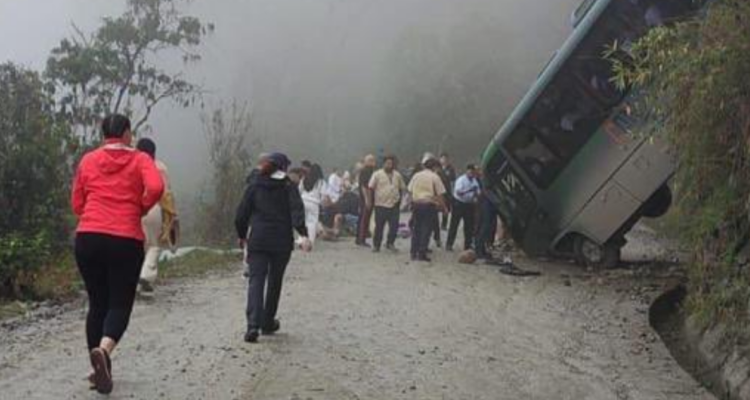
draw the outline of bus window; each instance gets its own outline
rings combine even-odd
[[[564,80],[550,85],[524,121],[510,137],[506,144],[507,150],[537,185],[544,189],[548,187],[567,164],[596,131],[607,116],[606,110],[591,96],[581,89],[581,85],[575,80]]]
[[[652,25],[666,23],[690,9],[690,0],[612,0],[611,5],[593,26],[588,34],[580,43],[561,69],[537,99],[535,104],[508,138],[504,145],[509,156],[516,161],[533,182],[541,189],[547,189],[573,158],[605,122],[619,104],[625,99],[627,92],[618,90],[612,81],[613,73],[610,61],[603,58],[608,47],[616,43],[621,45],[635,41]]]
[[[540,135],[535,132],[533,128],[525,124],[517,129],[505,144],[507,149],[513,157],[536,184],[542,187],[546,187],[553,181],[556,176],[555,172],[562,166],[560,158],[543,142],[540,139]]]
[[[680,18],[690,12],[695,6],[691,0],[628,0],[629,3],[637,8],[641,11],[641,20],[645,23],[646,27],[651,28],[658,27],[674,21],[675,19]]]
[[[596,59],[589,63],[582,63],[581,68],[573,75],[578,79],[581,86],[588,94],[609,109],[616,107],[622,101],[625,96],[624,92],[618,89],[611,79],[611,65],[607,61],[600,59]]]

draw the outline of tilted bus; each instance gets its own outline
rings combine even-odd
[[[612,266],[619,261],[626,234],[641,217],[661,217],[668,209],[673,198],[668,183],[675,171],[674,160],[665,144],[638,134],[647,123],[634,119],[629,106],[630,94],[619,90],[612,82],[611,62],[605,59],[604,52],[614,45],[626,54],[631,44],[652,28],[681,18],[695,11],[692,0],[585,0],[573,15],[574,31],[549,62],[529,91],[509,117],[486,150],[483,161],[487,194],[497,209],[509,233],[525,252],[532,256],[555,255],[571,255],[584,264],[594,266]]]

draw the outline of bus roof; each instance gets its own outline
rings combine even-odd
[[[599,18],[613,0],[597,0],[588,10],[580,21],[576,21],[575,29],[559,50],[556,51],[552,58],[534,82],[531,88],[517,106],[500,129],[486,152],[485,157],[489,156],[492,151],[498,149],[505,138],[509,136],[532,108],[545,89],[551,84],[567,61],[585,38]],[[584,0],[584,4],[590,0]]]

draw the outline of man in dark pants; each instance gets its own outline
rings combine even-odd
[[[307,237],[304,207],[297,185],[291,183],[285,172],[290,163],[285,155],[274,152],[261,160],[257,172],[250,180],[242,201],[238,208],[235,224],[241,247],[247,249],[247,260],[249,267],[249,281],[247,305],[246,311],[248,328],[245,338],[245,342],[257,342],[260,333],[271,335],[280,329],[280,322],[275,319],[282,288],[283,277],[294,247],[293,228],[302,236],[302,250],[311,251],[311,245]]]
[[[452,207],[453,199],[451,198],[453,185],[457,178],[457,173],[451,162],[450,157],[447,152],[440,155],[440,161],[442,173],[441,178],[447,191],[446,195],[448,204],[450,208],[447,213],[443,213],[441,226],[442,230],[448,230],[449,218],[452,211]]]
[[[440,164],[433,156],[427,156],[423,162],[425,169],[414,175],[409,183],[409,189],[412,199],[413,219],[414,231],[412,235],[411,256],[413,261],[431,261],[427,256],[427,251],[431,235],[435,226],[439,224],[438,211],[446,211],[444,196],[446,190],[440,178],[435,171],[439,168]]]
[[[432,232],[436,247],[441,248],[442,246],[440,214],[441,212],[444,219],[447,221],[451,212],[452,202],[451,190],[452,184],[441,167],[439,166],[433,170],[438,176],[443,184],[443,187],[447,190],[443,196],[445,206],[444,210],[439,211],[438,219],[435,221]]]
[[[368,186],[377,165],[376,159],[374,155],[369,155],[364,158],[364,166],[359,175],[359,181],[360,209],[357,230],[356,245],[364,247],[369,247],[367,240],[370,234],[370,225],[373,209],[373,204],[372,191]]]
[[[464,241],[464,250],[470,250],[474,242],[475,230],[475,221],[477,210],[477,206],[481,190],[478,180],[478,175],[476,166],[472,164],[467,166],[466,173],[459,178],[456,182],[453,195],[453,207],[447,244],[446,249],[452,252],[457,234],[459,224],[463,221]]]
[[[383,235],[386,223],[389,227],[386,248],[391,251],[396,251],[395,244],[399,226],[401,198],[406,189],[406,185],[402,176],[396,169],[396,160],[395,156],[385,156],[384,161],[383,168],[374,173],[369,183],[369,187],[373,194],[375,210],[375,231],[373,241],[373,252],[380,252],[383,239]]]
[[[490,251],[490,247],[494,242],[495,234],[497,230],[497,225],[498,215],[494,205],[493,205],[485,194],[480,197],[480,224],[476,241],[476,252],[479,259],[491,260],[493,257]]]

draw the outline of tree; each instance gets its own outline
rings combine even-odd
[[[185,0],[128,0],[126,11],[121,16],[104,19],[102,25],[92,34],[87,34],[74,26],[74,34],[64,40],[54,49],[47,63],[46,76],[59,101],[58,111],[69,121],[85,143],[90,143],[97,135],[96,125],[103,115],[111,113],[124,113],[134,118],[134,131],[146,128],[153,109],[163,101],[170,100],[187,107],[194,103],[200,95],[200,88],[187,80],[182,72],[174,72],[160,67],[157,62],[157,56],[179,54],[185,65],[199,61],[201,57],[196,50],[204,38],[214,30],[213,24],[203,22],[197,18],[184,15],[178,6]]]
[[[17,295],[16,279],[21,274],[36,270],[55,248],[61,248],[67,237],[67,189],[69,179],[67,149],[71,142],[67,125],[56,119],[53,110],[53,103],[43,88],[43,84],[37,73],[25,70],[11,64],[2,64],[0,68],[0,158],[0,296]]]
[[[206,193],[206,197],[199,199],[201,214],[199,218],[199,227],[203,241],[210,244],[227,245],[234,237],[233,228],[236,208],[240,201],[245,189],[244,183],[252,166],[250,147],[261,148],[261,142],[257,138],[248,144],[246,138],[252,134],[253,126],[251,114],[247,106],[242,106],[234,102],[231,106],[218,108],[209,115],[203,115],[204,132],[208,145],[210,162],[213,169]]]

